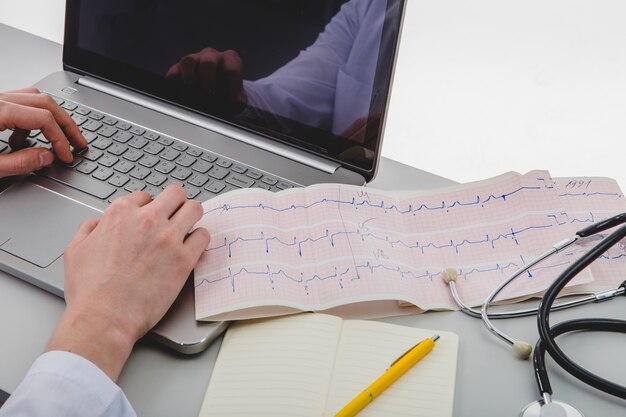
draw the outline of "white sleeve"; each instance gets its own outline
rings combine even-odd
[[[267,77],[254,81],[243,81],[250,106],[270,112],[309,125],[328,129],[332,126],[337,79],[339,71],[346,63],[354,45],[354,40],[361,28],[361,22],[370,5],[373,0],[352,0],[342,6],[340,11],[329,23],[313,44],[304,50],[295,58]]]
[[[94,364],[82,357],[68,352],[52,351],[41,355],[34,363],[22,382],[0,410],[0,417],[36,417],[40,416],[53,417],[114,417],[136,417],[135,412],[120,388]]]

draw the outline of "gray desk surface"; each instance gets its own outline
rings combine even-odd
[[[412,316],[391,318],[384,321],[411,326],[454,331],[460,336],[460,345],[455,401],[455,416],[474,417],[517,415],[524,405],[536,399],[537,395],[530,362],[514,359],[508,349],[490,338],[480,321],[466,317],[458,312],[438,312]],[[192,357],[184,357],[173,354],[148,341],[142,341],[136,347],[119,381],[139,416],[196,416],[198,412],[219,348],[219,342],[212,345],[207,351]],[[62,300],[6,274],[0,272],[0,389],[12,392],[34,360],[42,351],[64,307]],[[62,46],[0,24],[0,54],[2,61],[0,72],[0,91],[26,86],[61,68]],[[626,337],[610,334],[583,334],[562,337],[562,346],[567,353],[585,366],[616,382],[626,385],[626,363],[623,358],[626,347]],[[577,406],[588,416],[624,416],[625,403],[584,386],[549,362],[555,397]],[[383,158],[379,176],[372,185],[381,188],[431,188],[449,183],[445,179]],[[554,313],[554,320],[587,316],[624,318],[624,299],[582,308],[573,311]],[[502,328],[522,339],[532,341],[536,340],[536,326],[533,317],[501,323]]]

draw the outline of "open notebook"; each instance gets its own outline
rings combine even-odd
[[[458,336],[454,333],[412,328],[373,321],[347,320],[325,314],[300,314],[276,319],[241,322],[232,326],[225,336],[200,413],[200,417],[242,417],[252,415],[262,417],[310,417],[333,416],[355,396],[381,375],[394,360],[419,341],[436,333],[441,336],[432,351],[375,400],[359,413],[359,417],[375,416],[450,417],[453,413],[454,394],[458,345]]]

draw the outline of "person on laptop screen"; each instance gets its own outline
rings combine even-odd
[[[168,69],[166,76],[189,96],[209,106],[219,106],[223,111],[240,115],[235,117],[238,121],[253,120],[263,123],[278,131],[287,132],[293,121],[312,127],[330,131],[334,136],[333,140],[341,142],[346,149],[339,154],[339,158],[352,162],[373,158],[377,128],[370,129],[380,123],[380,114],[370,115],[370,108],[379,93],[375,80],[379,48],[382,43],[385,50],[393,40],[389,33],[383,34],[384,20],[396,14],[386,12],[387,5],[385,1],[371,0],[351,0],[343,5],[340,10],[314,42],[286,64],[269,75],[252,81],[243,79],[243,62],[240,54],[234,50],[220,51],[209,46],[197,52],[186,55]]]
[[[65,251],[65,299],[67,306],[42,356],[38,358],[20,385],[0,410],[0,416],[81,416],[135,416],[134,411],[119,387],[115,383],[136,341],[149,331],[163,316],[175,299],[210,239],[208,231],[200,228],[188,233],[203,214],[200,202],[186,199],[186,193],[179,185],[168,186],[154,201],[146,192],[140,191],[118,199],[108,207],[101,218],[84,222]],[[25,147],[30,130],[41,130],[52,145],[52,149],[61,161],[70,162],[72,158],[70,147],[85,148],[87,143],[72,119],[49,97],[32,88],[0,94],[0,133],[9,138],[10,149],[2,149],[0,156],[0,178],[24,174],[53,163],[54,155],[50,149]]]

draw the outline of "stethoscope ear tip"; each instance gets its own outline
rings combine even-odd
[[[450,282],[456,282],[456,281],[458,277],[458,273],[456,269],[454,268],[447,268],[443,270],[442,274],[443,280],[447,283],[445,284],[450,284]]]
[[[513,349],[517,357],[524,360],[529,358],[532,352],[532,347],[529,343],[522,341],[515,341],[513,344]]]

